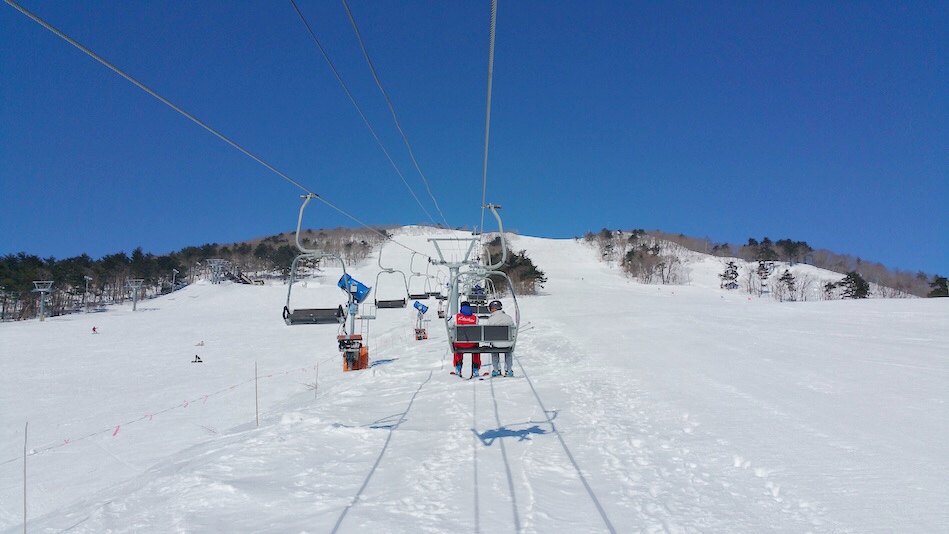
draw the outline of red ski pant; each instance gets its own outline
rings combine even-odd
[[[473,368],[481,368],[481,353],[472,353],[471,356]],[[453,366],[456,367],[463,364],[463,353],[453,353]],[[471,348],[478,345],[475,343],[456,343],[455,348]]]

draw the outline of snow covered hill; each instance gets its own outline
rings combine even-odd
[[[370,330],[370,370],[342,373],[335,325],[285,326],[280,315],[288,293],[285,285],[257,286],[200,283],[161,298],[101,312],[0,325],[0,532],[22,532],[24,516],[24,438],[26,442],[26,506],[29,532],[765,532],[941,532],[949,522],[949,330],[949,299],[776,302],[718,289],[719,259],[691,264],[691,286],[641,285],[599,262],[595,251],[581,242],[513,236],[512,247],[525,250],[549,279],[541,296],[520,297],[522,324],[513,378],[468,381],[452,376],[444,328],[433,319],[428,340],[413,339],[414,309],[379,310]],[[335,307],[346,296],[334,285],[342,272],[332,267],[293,290],[293,306]],[[409,248],[433,254],[428,238],[448,233],[407,227],[394,233]],[[387,244],[383,264],[410,272],[411,251]],[[376,256],[349,270],[357,280],[376,286]],[[374,292],[391,291],[395,282],[382,275]]]

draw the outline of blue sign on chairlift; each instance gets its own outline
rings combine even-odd
[[[423,316],[428,310],[428,306],[425,305],[418,301],[414,301],[414,308],[417,309]]]
[[[352,293],[356,302],[361,303],[367,298],[372,288],[366,286],[353,278],[348,274],[344,274],[339,280],[337,284],[339,288],[348,293]]]

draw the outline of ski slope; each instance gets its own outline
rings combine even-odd
[[[526,251],[549,279],[541,295],[519,298],[522,319],[513,379],[463,380],[451,375],[445,330],[435,317],[435,299],[429,300],[430,340],[414,340],[414,309],[379,310],[370,330],[371,369],[343,374],[336,346],[337,325],[286,326],[281,318],[287,287],[198,283],[172,295],[95,313],[0,325],[0,533],[24,530],[24,438],[26,442],[26,509],[29,532],[541,532],[941,532],[949,522],[949,298],[782,303],[718,289],[718,260],[702,256],[693,264],[692,286],[641,286],[597,261],[595,251],[580,242],[513,236],[513,248]],[[295,307],[335,307],[346,296],[334,286],[342,271],[332,267],[293,290]],[[398,242],[433,255],[427,238],[447,233],[410,227],[395,232]],[[387,244],[383,263],[409,272],[411,251]],[[359,281],[374,286],[378,267],[375,256],[348,270]]]

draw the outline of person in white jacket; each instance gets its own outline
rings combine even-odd
[[[485,325],[515,326],[515,321],[502,310],[502,303],[498,300],[492,300],[489,305],[490,316],[479,323]],[[505,353],[505,365],[504,376],[509,377],[513,377],[512,363],[513,355],[510,350]],[[501,376],[501,372],[499,364],[500,357],[500,353],[492,353],[492,377]],[[491,345],[496,348],[509,348],[513,345],[509,342],[495,342]]]

